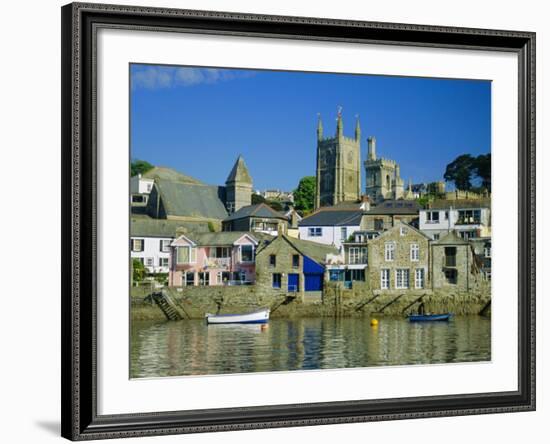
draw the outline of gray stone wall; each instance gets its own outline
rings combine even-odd
[[[424,269],[424,289],[430,288],[429,257],[429,240],[423,235],[411,227],[398,224],[393,228],[374,240],[369,241],[368,246],[368,273],[370,285],[373,290],[380,290],[384,292],[403,292],[403,289],[396,289],[396,269],[409,269],[409,290],[404,291],[410,291],[415,288],[415,269]],[[385,290],[381,290],[381,269],[390,269],[389,289]],[[395,248],[394,253],[394,261],[385,261],[385,245],[388,243],[393,243]],[[417,244],[419,248],[419,261],[411,261],[411,244]],[[402,235],[401,228],[405,230]]]
[[[483,279],[475,259],[473,251],[469,244],[455,245],[440,245],[433,243],[431,247],[432,257],[433,289],[442,289],[452,291],[461,291],[466,292],[477,289],[481,285],[483,285]],[[445,248],[456,248],[456,259],[453,265],[446,262]],[[450,270],[454,270],[456,274],[456,283],[451,283],[445,272]]]

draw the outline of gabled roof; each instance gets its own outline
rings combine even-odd
[[[387,200],[382,202],[377,205],[370,208],[370,210],[365,212],[366,215],[373,215],[396,214],[418,214],[421,207],[416,201],[410,200]]]
[[[355,209],[348,210],[336,209],[332,209],[332,207],[322,208],[314,213],[304,218],[299,222],[299,226],[359,226],[360,224],[363,211]]]
[[[438,240],[437,241],[433,241],[432,244],[437,245],[469,245],[469,242],[466,241],[457,234],[456,230],[451,230],[450,232]]]
[[[187,231],[193,231],[197,232],[202,231],[208,231],[208,224],[205,222],[191,222],[172,220],[160,219],[156,219],[143,215],[132,215],[130,223],[130,235],[133,237],[176,237],[176,230],[183,228]]]
[[[328,254],[337,254],[340,252],[336,248],[328,245],[310,241],[299,239],[285,235],[281,235],[276,237],[271,237],[271,241],[264,241],[256,252],[259,253],[269,245],[275,242],[286,242],[292,246],[297,252],[321,264],[325,263],[327,253]]]
[[[193,184],[204,184],[204,183],[192,177],[183,174],[177,171],[170,168],[162,167],[155,167],[143,174],[142,173],[142,178],[153,179],[159,179],[172,181],[177,182]]]
[[[195,217],[209,219],[217,219],[221,220],[227,217],[227,212],[219,196],[219,190],[217,186],[185,183],[160,179],[156,179],[155,184],[162,200],[167,216],[178,216]]]
[[[379,236],[369,241],[370,242],[375,242],[380,239],[383,239],[398,230],[404,227],[419,235],[429,241],[431,241],[431,238],[421,231],[417,229],[411,225],[404,222],[400,220],[397,220],[394,226],[385,231],[381,232]]]
[[[253,243],[257,245],[259,240],[255,233],[245,232],[239,232],[237,231],[233,232],[227,231],[229,232],[218,232],[196,233],[187,235],[187,237],[199,246],[227,246],[232,245],[244,236],[250,238]]]
[[[232,182],[240,182],[250,184],[252,184],[252,179],[249,172],[244,160],[242,156],[239,156],[232,169],[226,181],[226,184]]]
[[[232,214],[228,217],[223,220],[228,221],[240,219],[248,217],[271,218],[275,218],[280,219],[287,220],[285,215],[273,209],[264,203],[259,204],[251,205],[240,208],[240,209]]]

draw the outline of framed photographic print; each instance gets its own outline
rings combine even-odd
[[[522,411],[535,409],[535,35],[528,32],[474,29],[75,3],[62,7],[62,200],[63,204],[62,341],[62,436],[76,440]]]

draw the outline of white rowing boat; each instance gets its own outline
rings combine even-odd
[[[268,322],[270,310],[268,309],[263,309],[252,313],[240,314],[228,314],[218,315],[207,313],[205,317],[208,324],[231,324],[235,323],[244,324],[263,324]]]

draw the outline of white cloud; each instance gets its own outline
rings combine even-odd
[[[168,67],[160,66],[144,66],[133,70],[131,81],[132,89],[157,89],[170,88],[178,86],[188,87],[201,84],[215,84],[224,81],[229,81],[235,79],[252,77],[255,73],[251,71],[235,71],[223,69],[204,68]]]

